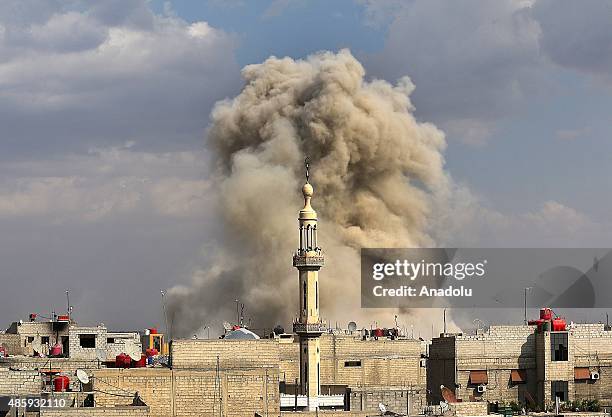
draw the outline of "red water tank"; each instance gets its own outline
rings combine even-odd
[[[137,368],[141,368],[146,366],[147,360],[147,356],[144,354],[142,354],[140,360],[134,362],[134,367]]]
[[[561,318],[556,318],[552,320],[552,330],[555,331],[565,331],[566,329],[566,323],[565,319]]]
[[[154,348],[150,348],[146,349],[146,356],[148,357],[155,356],[159,354],[158,350]]]
[[[58,343],[51,347],[50,352],[50,356],[61,356],[63,352],[63,346],[60,344]]]
[[[117,355],[115,361],[115,366],[118,368],[130,368],[131,366],[131,361],[132,361],[130,356],[124,353],[120,353],[122,354]]]
[[[70,381],[68,377],[64,375],[59,375],[55,377],[53,381],[54,385],[54,391],[57,392],[61,392],[66,391],[69,387],[69,385]]]
[[[3,358],[8,356],[8,353],[6,348],[2,346],[0,346],[0,358]]]
[[[384,333],[383,329],[377,328],[372,331],[373,336],[376,337],[384,337]]]
[[[547,321],[552,320],[552,318],[553,314],[551,309],[549,308],[541,308],[540,311],[540,319]]]
[[[150,328],[149,330],[150,334],[158,334],[158,332],[157,328]]]

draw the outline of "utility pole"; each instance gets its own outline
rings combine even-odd
[[[525,287],[524,290],[524,325],[526,325],[528,324],[527,315],[527,291],[532,289],[532,287]]]
[[[166,294],[164,290],[160,290],[161,296],[162,307],[164,319],[165,329],[165,334],[169,339],[170,337],[169,332],[168,319],[167,315],[166,308],[165,296]]]
[[[444,308],[443,313],[443,331],[445,335],[447,333],[446,318],[446,308]]]
[[[68,289],[66,290],[67,304],[67,312],[69,320],[70,322],[71,318],[71,314],[72,308],[70,304],[70,300],[69,295],[70,290]]]

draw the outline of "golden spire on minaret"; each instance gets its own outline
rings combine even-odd
[[[310,173],[309,174],[310,163],[309,158],[305,158],[305,164],[306,182],[302,188],[302,192],[304,199],[304,208],[300,212],[299,221],[300,219],[300,226],[306,226],[307,229],[309,225],[313,228],[315,239],[316,243],[316,230],[317,216],[316,211],[312,208],[311,203],[311,199],[313,195],[314,191],[313,186],[309,183],[309,179]],[[314,222],[304,223],[303,224],[302,220],[313,220]],[[302,248],[302,242],[299,247]]]
[[[306,177],[306,182],[302,188],[302,192],[304,199],[304,207],[299,213],[299,247],[293,258],[293,266],[299,270],[299,293],[300,307],[299,316],[294,323],[294,332],[299,336],[300,346],[300,383],[302,394],[308,397],[308,410],[318,410],[318,397],[320,393],[320,351],[319,338],[322,333],[326,331],[326,325],[319,317],[319,297],[318,272],[325,262],[317,242],[317,214],[311,205],[311,199],[314,191],[312,186],[309,182],[310,172],[310,162],[307,157],[305,161]]]

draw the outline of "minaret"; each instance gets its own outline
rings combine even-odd
[[[311,204],[311,199],[313,195],[313,188],[309,181],[309,165],[308,158],[305,162],[306,172],[306,182],[302,188],[304,199],[304,207],[299,213],[299,247],[293,258],[293,266],[299,270],[299,318],[294,321],[293,330],[299,336],[300,350],[300,375],[301,393],[308,397],[308,410],[314,410],[318,409],[318,398],[320,391],[320,348],[319,339],[321,334],[326,330],[326,326],[319,316],[319,293],[318,272],[324,263],[324,258],[317,243],[317,215]]]

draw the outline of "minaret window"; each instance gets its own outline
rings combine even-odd
[[[307,302],[307,285],[306,281],[304,281],[303,286],[303,310],[306,310]]]
[[[316,281],[315,284],[315,299],[316,309],[320,308],[319,307],[318,302],[319,302],[318,287],[318,281]]]
[[[303,240],[304,236],[304,230],[302,226],[300,226],[300,242],[299,246],[300,250],[303,250],[304,246]]]

